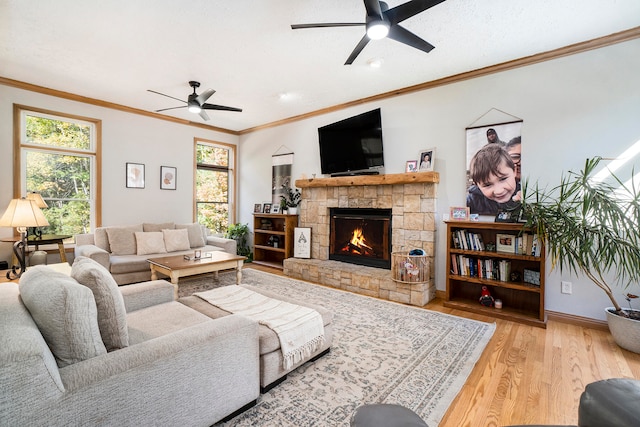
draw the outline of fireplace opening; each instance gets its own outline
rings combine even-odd
[[[329,259],[361,265],[391,269],[391,209],[347,208],[331,208],[330,213],[330,234]]]

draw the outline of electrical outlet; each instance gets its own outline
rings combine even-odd
[[[561,284],[561,293],[566,294],[572,294],[572,282],[564,281],[562,281]]]

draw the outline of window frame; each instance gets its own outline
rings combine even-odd
[[[237,177],[236,173],[237,167],[237,145],[196,137],[195,136],[193,150],[193,220],[197,222],[197,206],[198,202],[197,195],[197,174],[199,167],[197,161],[198,145],[206,145],[225,149],[229,150],[229,164],[226,169],[229,178],[228,185],[227,203],[229,210],[229,225],[236,223]],[[204,169],[220,171],[225,171],[224,167],[218,166]]]
[[[102,225],[102,121],[98,119],[17,104],[13,104],[14,154],[13,171],[14,169],[13,190],[14,198],[22,198],[27,192],[25,179],[26,161],[23,157],[23,150],[27,150],[83,156],[90,158],[93,166],[91,179],[92,187],[90,203],[92,207],[90,214],[90,231]],[[25,117],[29,114],[59,120],[65,120],[89,124],[93,126],[93,146],[86,150],[22,143],[23,132],[26,132]]]

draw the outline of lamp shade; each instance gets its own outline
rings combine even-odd
[[[9,227],[37,227],[48,226],[49,224],[41,210],[34,201],[24,198],[19,199],[13,199],[3,215],[0,219],[0,226]]]
[[[35,192],[30,192],[26,194],[26,199],[34,201],[39,208],[48,208],[48,206],[40,194]]]

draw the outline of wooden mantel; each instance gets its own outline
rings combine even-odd
[[[365,186],[388,185],[418,183],[439,183],[439,172],[417,172],[413,173],[388,174],[384,175],[365,175],[323,178],[300,179],[295,181],[295,186],[299,188],[326,187],[357,186]]]

